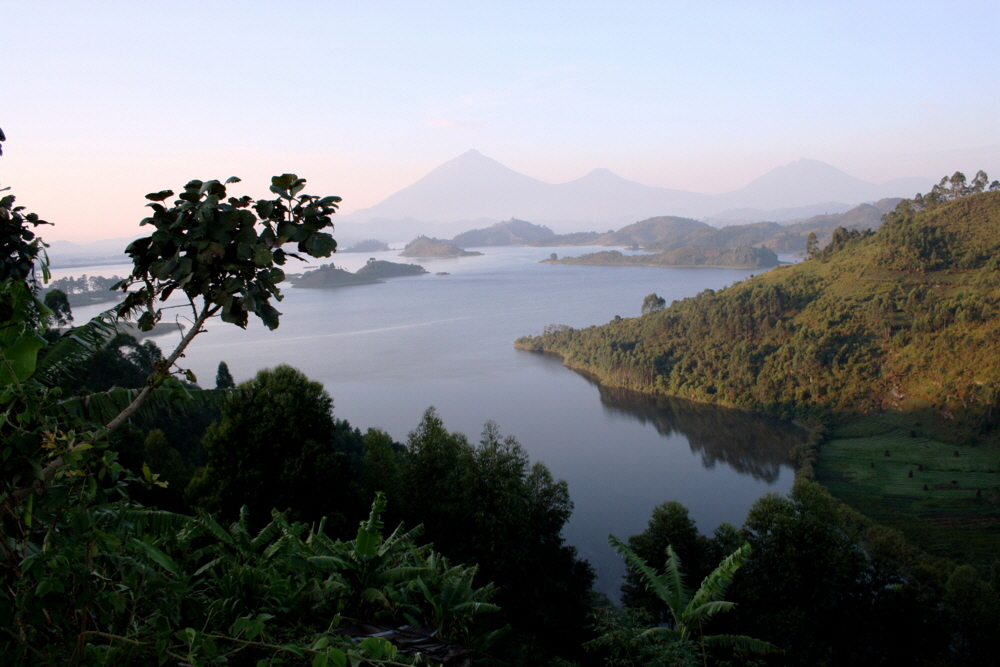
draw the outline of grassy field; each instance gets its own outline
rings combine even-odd
[[[933,554],[985,566],[1000,558],[1000,450],[983,445],[955,446],[930,439],[891,423],[876,421],[861,421],[840,428],[821,446],[816,467],[816,478],[841,500],[883,524],[903,531],[911,541]]]

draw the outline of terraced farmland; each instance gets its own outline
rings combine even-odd
[[[922,437],[915,432],[877,421],[865,421],[842,427],[821,447],[816,467],[816,478],[840,499],[882,523],[901,530],[918,545],[936,555],[987,565],[1000,555],[1000,455],[995,448],[975,445],[957,446]]]

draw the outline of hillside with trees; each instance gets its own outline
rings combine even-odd
[[[958,195],[902,200],[876,233],[838,228],[827,246],[799,265],[783,266],[718,291],[708,290],[662,309],[650,308],[643,316],[583,329],[549,326],[543,335],[518,339],[518,348],[560,354],[567,366],[594,375],[605,385],[726,405],[805,422],[829,429],[799,454],[800,476],[818,479],[851,505],[897,529],[931,552],[988,568],[1000,547],[1000,345],[1000,191],[977,192],[968,186]]]
[[[509,220],[497,223],[488,228],[471,230],[457,235],[452,239],[452,243],[461,247],[502,246],[525,245],[544,240],[556,236],[550,228],[511,217]]]
[[[734,249],[689,246],[653,254],[646,253],[626,255],[616,250],[585,254],[577,257],[568,257],[542,260],[541,263],[556,264],[606,266],[694,267],[728,268],[745,269],[770,268],[779,265],[777,255],[768,248],[759,248],[748,246],[741,246]]]
[[[725,404],[787,417],[846,412],[868,412],[891,409],[919,414],[944,431],[970,437],[991,431],[1000,415],[992,389],[1000,379],[1000,364],[985,363],[997,357],[1000,286],[1000,191],[970,195],[918,211],[909,200],[902,202],[874,236],[839,229],[828,246],[809,261],[776,269],[716,292],[709,290],[657,312],[586,329],[558,329],[538,337],[518,339],[517,347],[560,353],[568,365],[596,374],[607,384]]]

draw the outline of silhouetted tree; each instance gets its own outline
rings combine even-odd
[[[216,389],[231,389],[235,388],[235,381],[228,368],[228,366],[224,360],[219,362],[216,378]]]
[[[54,322],[60,327],[67,326],[73,322],[73,318],[71,308],[66,293],[58,289],[53,289],[45,294],[44,301],[45,305],[52,311]]]
[[[655,293],[645,296],[642,306],[641,311],[643,315],[659,311],[663,309],[666,304],[664,298],[660,297]]]

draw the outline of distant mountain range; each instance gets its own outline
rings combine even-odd
[[[494,222],[514,217],[561,231],[619,227],[639,220],[668,215],[724,222],[789,221],[824,213],[841,213],[859,204],[889,197],[906,197],[929,190],[934,182],[923,178],[901,178],[880,185],[858,179],[821,161],[802,159],[772,170],[739,190],[713,195],[643,185],[623,178],[606,169],[596,169],[579,179],[554,185],[517,172],[473,149],[434,169],[417,182],[393,194],[374,206],[340,217],[342,232],[353,234],[368,226],[352,223],[373,223],[371,237],[377,227],[395,226],[398,234],[410,229],[409,239],[418,232],[450,237],[456,221],[471,223]]]

